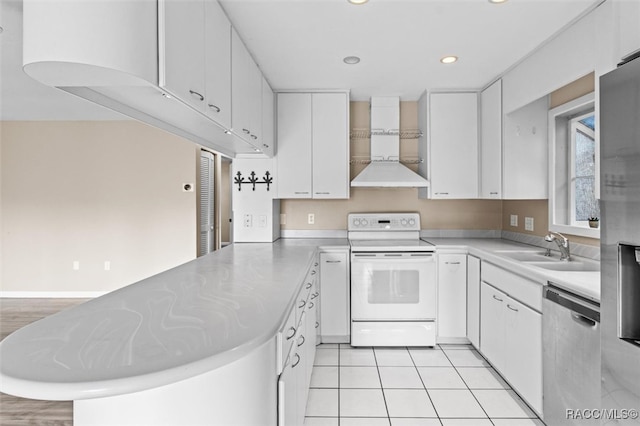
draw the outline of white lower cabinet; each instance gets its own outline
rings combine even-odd
[[[466,325],[467,293],[467,254],[438,254],[438,293],[437,297],[438,301],[437,326],[437,339],[438,343],[462,343],[466,341],[467,334]]]
[[[348,250],[337,252],[324,252],[320,254],[320,286],[321,292],[320,315],[320,332],[322,341],[326,343],[348,343],[350,339],[350,315],[349,256]]]
[[[319,263],[314,261],[306,276],[287,321],[283,325],[279,334],[280,348],[285,348],[289,352],[279,357],[278,371],[281,371],[278,380],[278,426],[298,426],[304,424],[305,413],[315,355],[317,339],[316,333],[318,306],[320,298],[318,279]],[[284,365],[281,363],[284,356]]]
[[[527,286],[538,284],[500,269],[503,281],[487,283],[484,276],[485,265],[483,262],[483,279],[481,285],[481,306],[480,349],[485,358],[498,370],[514,389],[538,414],[542,414],[542,314],[526,305],[509,294],[494,287],[497,286],[506,291],[511,284],[515,293],[527,294],[521,290]],[[537,298],[526,301],[532,305],[537,306]],[[488,268],[499,270],[494,266],[489,264]],[[509,275],[513,275],[513,281],[509,282]]]

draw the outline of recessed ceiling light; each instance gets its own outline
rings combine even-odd
[[[499,4],[507,2],[509,0],[488,0],[490,3],[495,4]]]
[[[360,62],[360,58],[356,56],[348,56],[343,59],[343,60],[346,64],[350,64],[351,65],[356,64]]]
[[[348,0],[349,3],[356,5],[360,5],[368,2],[368,0]]]
[[[446,56],[440,59],[440,61],[441,63],[446,64],[450,64],[455,63],[458,59],[458,57],[456,56]]]

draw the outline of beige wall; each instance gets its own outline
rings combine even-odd
[[[40,291],[45,292],[105,292],[124,286],[192,259],[196,256],[196,192],[182,192],[183,183],[196,183],[196,145],[183,139],[134,121],[98,122],[59,122],[2,122],[0,145],[1,154],[2,272],[0,290],[4,292]],[[111,271],[104,271],[104,261],[111,261]],[[74,260],[79,262],[81,268],[75,272],[72,267]]]

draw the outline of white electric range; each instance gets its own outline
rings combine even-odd
[[[351,346],[435,346],[436,292],[436,270],[434,246],[420,239],[420,217],[418,213],[368,213],[364,214],[349,214],[348,219],[348,236],[351,247]]]

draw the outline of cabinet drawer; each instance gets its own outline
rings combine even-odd
[[[515,274],[489,263],[482,262],[481,273],[481,280],[499,289],[505,293],[537,311],[541,313],[542,307],[542,284]]]
[[[277,334],[277,374],[280,374],[283,370],[288,354],[295,339],[297,332],[296,311],[292,310],[289,315],[286,322]]]

